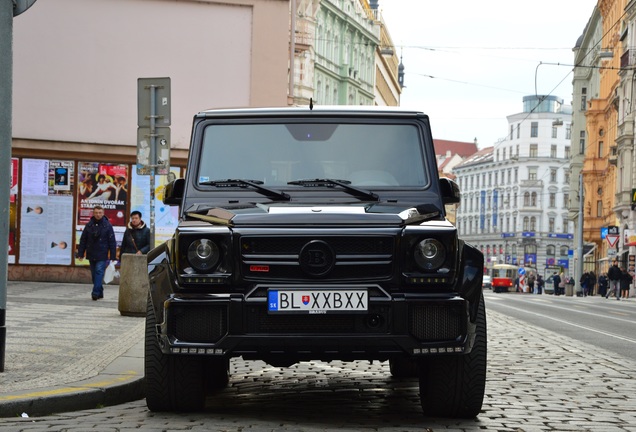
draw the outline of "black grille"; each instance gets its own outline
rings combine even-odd
[[[256,280],[307,280],[319,278],[325,280],[375,280],[391,277],[394,249],[394,238],[389,236],[351,236],[283,237],[267,237],[247,236],[241,238],[240,248],[243,273],[247,279]],[[323,250],[328,249],[330,253],[324,253],[328,260],[333,260],[333,263],[321,262],[325,266],[314,272],[305,265],[312,256],[301,255],[310,248],[305,247],[312,242],[321,245]],[[259,266],[267,266],[268,272],[263,272]],[[251,271],[252,266],[258,267],[260,271]]]
[[[168,309],[169,317],[168,315],[169,332],[182,342],[208,343],[212,343],[216,342],[227,333],[227,326],[228,316],[227,307],[222,305],[196,305],[194,306],[173,306]]]
[[[465,315],[463,312],[463,303],[444,305],[429,304],[411,306],[409,315],[410,331],[415,338],[421,341],[432,341],[455,340],[460,337],[465,333]]]

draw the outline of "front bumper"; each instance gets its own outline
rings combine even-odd
[[[163,321],[157,328],[161,350],[167,354],[241,356],[246,359],[260,359],[270,362],[275,359],[312,360],[384,360],[397,355],[465,354],[470,351],[475,329],[469,318],[470,305],[466,299],[450,294],[429,296],[406,294],[378,299],[370,299],[367,311],[363,313],[303,314],[270,314],[267,310],[266,299],[245,299],[243,295],[180,295],[172,294],[163,304]]]

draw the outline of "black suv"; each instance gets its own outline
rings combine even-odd
[[[388,361],[393,377],[419,377],[421,404],[427,416],[474,417],[481,411],[486,379],[486,321],[482,288],[483,255],[477,249],[459,239],[456,228],[445,219],[445,204],[459,203],[459,188],[449,179],[439,178],[428,117],[421,112],[382,108],[308,107],[269,109],[211,110],[195,115],[186,178],[173,181],[165,189],[164,203],[180,206],[180,221],[173,238],[148,255],[150,287],[147,311],[145,353],[146,400],[150,411],[186,411],[203,409],[207,392],[227,386],[230,357],[260,360],[283,367],[302,361],[369,360]]]

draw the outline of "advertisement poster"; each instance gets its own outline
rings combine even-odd
[[[624,232],[624,247],[635,246],[636,246],[636,230],[625,229]]]
[[[10,182],[10,190],[9,199],[10,203],[9,210],[10,215],[9,222],[8,254],[8,264],[15,264],[16,254],[15,246],[16,248],[17,218],[17,204],[18,190],[19,168],[19,161],[16,157],[11,159]]]
[[[171,238],[178,224],[178,206],[167,206],[163,204],[163,192],[167,183],[174,178],[178,178],[180,169],[177,167],[171,167],[170,173],[165,176],[155,176],[155,246],[163,243],[167,240]],[[137,210],[141,212],[143,221],[150,226],[150,177],[145,175],[138,175],[133,171],[133,181],[131,211]]]
[[[124,227],[126,219],[126,207],[128,199],[128,165],[103,164],[95,162],[91,163],[79,162],[78,167],[79,172],[78,185],[78,208],[77,225],[82,227],[92,218],[92,208],[97,205],[102,206],[106,215],[113,227]]]
[[[73,197],[70,191],[71,181],[68,176],[72,176],[73,170],[73,161],[56,161],[24,159],[22,165],[22,196],[20,238],[20,256],[19,263],[24,264],[50,264],[67,265],[71,263],[72,251],[71,245],[72,237],[73,209]],[[55,183],[56,172],[59,168],[65,170],[67,177],[68,190],[56,190]]]

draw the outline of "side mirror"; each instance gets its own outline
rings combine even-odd
[[[163,203],[167,205],[181,205],[184,193],[185,185],[185,180],[181,178],[174,180],[170,182],[165,186],[163,199]]]
[[[454,204],[460,202],[461,195],[459,187],[456,182],[447,178],[443,177],[439,179],[440,191],[442,198],[443,204]]]

